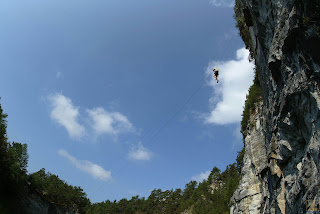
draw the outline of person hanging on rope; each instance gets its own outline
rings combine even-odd
[[[214,73],[213,77],[216,79],[217,83],[219,82],[218,77],[219,73],[219,69],[215,68],[213,69]]]

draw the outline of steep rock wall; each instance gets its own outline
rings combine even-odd
[[[233,196],[232,201],[231,213],[253,213],[257,210],[261,210],[265,193],[263,191],[263,183],[259,174],[267,168],[267,161],[266,150],[264,144],[264,140],[265,138],[263,130],[263,115],[260,113],[262,109],[262,103],[259,103],[254,114],[250,119],[250,124],[254,124],[253,128],[248,128],[247,132],[248,132],[247,136],[245,140],[245,153],[243,162],[244,164],[242,170],[242,178],[236,191]]]
[[[255,61],[263,93],[263,103],[259,104],[256,112],[251,117],[254,127],[248,128],[245,140],[245,148],[244,167],[242,171],[242,179],[237,190],[231,200],[231,213],[304,213],[317,210],[319,206],[320,194],[320,171],[319,159],[320,137],[320,32],[319,27],[320,0],[311,1],[293,0],[271,0],[267,1],[251,0],[237,0],[236,5],[244,18],[247,35],[246,45],[250,48],[251,54]]]

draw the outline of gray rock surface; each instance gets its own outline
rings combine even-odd
[[[78,213],[76,207],[72,208],[69,210],[64,210],[62,209],[58,206],[54,204],[49,202],[47,199],[43,198],[40,194],[33,190],[29,189],[29,191],[20,194],[19,197],[21,200],[20,209],[22,210],[18,213],[25,214],[72,214],[76,214]]]
[[[261,123],[263,118],[261,114],[259,114],[262,108],[260,103],[255,113],[254,117],[251,117],[250,123],[254,123],[255,125],[252,129],[248,130],[248,134],[245,140],[245,146],[244,165],[242,171],[242,178],[239,184],[238,188],[234,194],[232,199],[233,205],[231,209],[231,213],[237,213],[241,214],[250,213],[254,213],[254,212],[262,209],[261,207],[264,195],[262,187],[263,183],[259,175],[260,175],[267,166],[267,161],[266,150],[264,146],[264,135],[262,129]]]
[[[320,0],[307,1],[297,0],[271,0],[267,1],[249,0],[237,0],[246,14],[247,29],[250,33],[251,53],[255,60],[259,78],[263,91],[263,103],[258,104],[257,112],[251,116],[251,120],[255,121],[255,127],[249,129],[245,141],[245,148],[244,167],[242,171],[242,179],[238,188],[232,197],[230,213],[302,213],[319,210],[320,188],[319,158],[320,136],[320,39],[318,22],[306,22],[307,18],[314,17],[315,8],[320,8]]]

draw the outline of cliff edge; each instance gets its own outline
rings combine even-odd
[[[319,155],[320,139],[320,1],[282,0],[259,1],[255,0],[236,0],[235,11],[240,33],[255,62],[257,75],[262,89],[262,101],[255,104],[256,108],[251,112],[247,128],[244,132],[245,149],[244,164],[242,171],[242,178],[238,188],[231,199],[231,206],[230,213],[305,213],[309,211],[319,211],[320,191]]]

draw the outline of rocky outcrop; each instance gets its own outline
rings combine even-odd
[[[31,194],[26,197],[22,199],[24,199],[23,204],[24,204],[23,211],[22,213],[35,214],[75,214],[76,212],[69,210],[64,210],[62,209],[58,206],[52,203],[51,203],[44,199],[40,196],[36,194]]]
[[[242,17],[245,21],[245,31],[248,32],[245,43],[250,48],[251,54],[255,61],[263,93],[263,102],[257,105],[256,111],[251,117],[251,122],[256,125],[249,127],[245,140],[245,148],[244,167],[242,171],[242,179],[231,200],[231,213],[302,213],[319,210],[320,192],[320,165],[319,161],[320,137],[320,25],[320,1],[282,0],[259,1],[255,0],[237,0],[236,6],[241,13],[236,15]]]
[[[239,184],[238,188],[234,194],[232,199],[233,205],[231,209],[231,213],[253,213],[257,210],[261,210],[261,206],[263,201],[264,196],[263,187],[262,188],[263,183],[260,176],[267,167],[267,161],[266,150],[264,144],[264,134],[262,129],[263,115],[260,113],[262,109],[261,103],[258,103],[255,114],[250,119],[250,124],[254,124],[253,128],[247,130],[248,134],[245,140],[245,153],[243,162],[244,164],[242,170],[242,178]]]
[[[62,208],[55,204],[48,201],[48,199],[44,198],[39,192],[34,189],[30,187],[29,187],[27,188],[26,188],[25,192],[21,192],[18,197],[19,197],[19,203],[17,203],[15,207],[11,210],[4,213],[31,214],[75,214],[79,213],[77,208],[76,206],[67,210]]]

